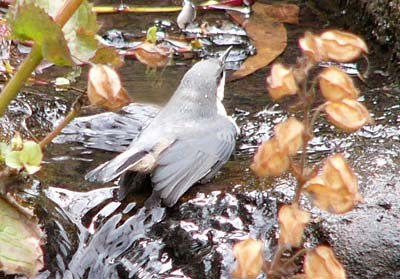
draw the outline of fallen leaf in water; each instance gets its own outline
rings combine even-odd
[[[275,4],[271,5],[265,5],[264,11],[266,15],[267,15],[279,21],[284,23],[297,24],[299,23],[299,8],[297,5],[293,4]]]
[[[0,269],[6,274],[24,274],[31,278],[33,278],[43,266],[43,253],[40,246],[43,236],[43,234],[40,230],[37,220],[34,218],[30,218],[19,209],[4,198],[0,198],[0,222],[1,226],[0,235]]]
[[[138,46],[134,49],[136,58],[142,63],[152,68],[165,67],[168,62],[170,58],[170,55],[171,51],[169,48],[158,46],[154,44],[146,42],[144,42]]]
[[[240,79],[264,67],[270,63],[283,52],[287,44],[287,33],[285,28],[282,23],[279,22],[265,14],[266,5],[256,2],[253,6],[253,15],[248,19],[244,16],[236,12],[228,12],[235,22],[244,27],[250,39],[257,50],[257,54],[246,59],[239,69],[230,76],[229,81]]]

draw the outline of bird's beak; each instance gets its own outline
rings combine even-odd
[[[226,59],[228,56],[230,51],[232,50],[233,46],[228,47],[227,50],[217,59],[222,63],[220,64],[224,64]]]

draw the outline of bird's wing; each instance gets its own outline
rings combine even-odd
[[[158,193],[166,206],[173,206],[181,196],[194,184],[203,178],[216,173],[229,158],[233,151],[235,146],[235,138],[237,133],[236,126],[225,117],[223,121],[216,121],[210,124],[201,132],[194,134],[187,133],[187,136],[178,138],[170,147],[160,154],[158,165],[153,174],[152,179],[154,186],[154,191]]]
[[[86,174],[85,179],[91,181],[103,182],[108,182],[114,179],[119,176],[123,173],[128,170],[145,173],[150,173],[157,164],[158,156],[174,142],[166,138],[164,138],[150,148],[148,149],[139,148],[134,144],[125,151],[120,154],[113,159],[99,166],[93,170]]]

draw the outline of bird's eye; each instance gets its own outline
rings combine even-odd
[[[221,71],[217,79],[217,83],[218,85],[224,76],[224,71]]]

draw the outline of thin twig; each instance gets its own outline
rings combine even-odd
[[[273,272],[278,264],[282,255],[285,250],[286,249],[282,246],[278,244],[278,246],[273,258],[272,263],[271,261],[270,271]]]
[[[309,250],[304,248],[302,249],[297,252],[289,259],[282,264],[281,269],[285,269],[288,265],[308,251]]]
[[[60,134],[63,128],[64,128],[78,115],[81,110],[81,99],[83,95],[79,95],[75,100],[69,113],[58,126],[45,137],[39,144],[42,149],[53,140],[56,136]]]

